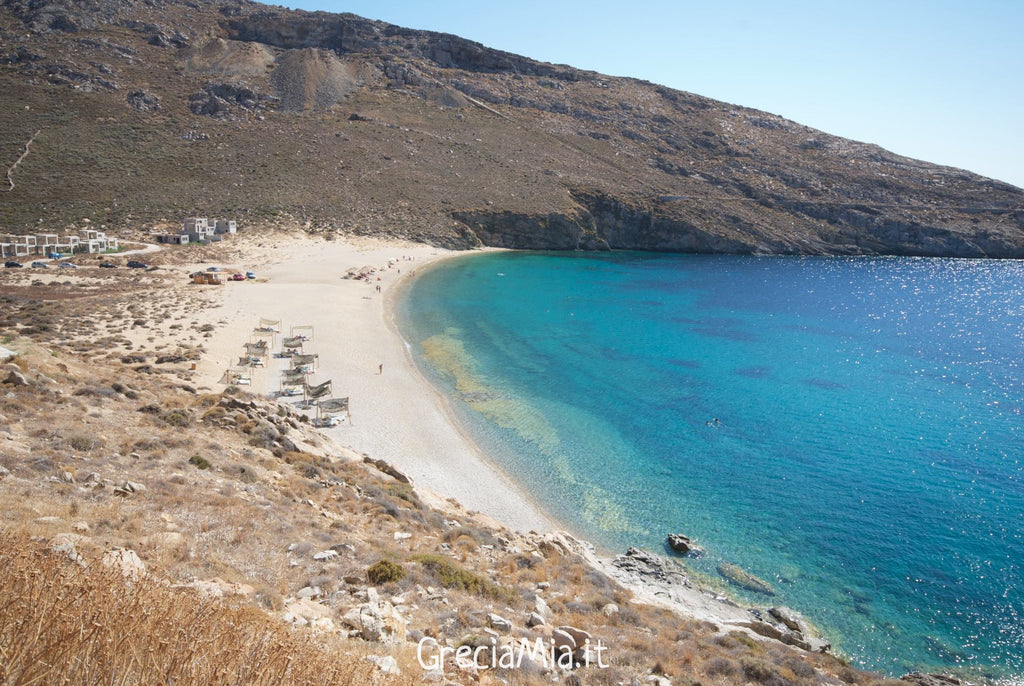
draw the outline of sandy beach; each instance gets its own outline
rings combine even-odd
[[[418,489],[425,489],[440,498],[454,498],[466,508],[484,514],[515,530],[540,532],[561,528],[524,494],[513,480],[489,460],[458,430],[445,400],[419,372],[393,322],[391,301],[398,295],[402,282],[427,265],[462,254],[419,244],[364,238],[323,240],[292,235],[262,240],[241,250],[248,262],[221,266],[229,269],[254,270],[259,278],[217,287],[222,292],[220,307],[208,313],[208,321],[218,324],[212,338],[203,343],[207,351],[197,366],[197,383],[215,391],[222,389],[224,370],[237,363],[261,318],[280,321],[281,334],[288,335],[293,326],[314,326],[312,339],[303,350],[319,355],[319,364],[309,383],[332,382],[334,397],[350,397],[351,420],[323,430],[340,445],[390,463],[409,476]],[[288,367],[285,359],[270,357],[266,366],[252,369],[251,392],[267,395],[279,390],[280,371]],[[365,279],[342,278],[351,270],[374,271]],[[271,351],[281,349],[280,335]],[[297,404],[302,397],[281,400]]]

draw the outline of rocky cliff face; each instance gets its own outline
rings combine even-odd
[[[298,12],[236,0],[0,0],[0,164],[17,159],[26,139],[39,129],[32,151],[17,168],[0,213],[5,232],[35,230],[39,224],[71,225],[85,218],[110,225],[138,225],[197,212],[252,221],[285,215],[303,220],[314,230],[402,236],[452,247],[478,245],[575,250],[632,249],[720,253],[877,254],[1024,257],[1024,191],[1008,184],[896,155],[872,145],[849,141],[764,113],[631,79],[609,77],[494,50],[456,36],[406,29],[345,14]]]
[[[821,218],[837,230],[810,230],[799,232],[765,232],[739,218],[720,216],[712,226],[702,226],[664,212],[658,207],[636,205],[607,195],[580,193],[576,197],[581,206],[571,215],[525,215],[512,213],[458,212],[453,214],[481,244],[499,247],[556,250],[608,250],[612,249],[713,254],[900,255],[909,256],[1000,257],[1024,258],[1024,247],[1011,236],[984,231],[962,232],[911,221],[901,221],[867,211],[840,210]],[[810,217],[821,213],[819,208],[810,207],[807,212]]]

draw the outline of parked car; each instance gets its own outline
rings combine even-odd
[[[33,261],[30,266],[33,268],[48,268],[49,266],[46,262],[40,261]]]
[[[232,281],[243,281],[245,280],[245,276],[243,274],[239,273],[235,273],[230,277]]]
[[[247,271],[245,275],[247,279],[255,279],[256,277],[255,273],[252,271]]]
[[[5,262],[5,268],[19,268],[24,266],[16,261],[10,260]]]
[[[61,268],[70,269],[77,269],[79,265],[69,262],[61,262],[57,265]]]
[[[101,268],[116,268],[117,266],[118,265],[108,262],[103,262],[98,266]]]
[[[149,266],[144,263],[136,260],[132,260],[127,263],[127,267],[137,269],[144,269]]]
[[[212,272],[219,272],[220,268],[215,266],[207,267],[207,271]]]

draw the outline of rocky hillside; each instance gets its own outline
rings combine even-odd
[[[658,250],[733,253],[892,254],[1024,257],[1024,190],[967,172],[904,158],[872,145],[850,141],[772,115],[633,79],[615,78],[501,52],[451,35],[410,30],[345,14],[298,12],[236,0],[0,0],[0,167],[8,173],[1,182],[0,228],[13,232],[71,227],[83,219],[113,227],[140,229],[193,212],[252,221],[280,216],[295,217],[315,231],[394,235],[455,247],[481,244],[525,248]]]

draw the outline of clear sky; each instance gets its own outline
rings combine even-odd
[[[287,0],[286,7],[351,13],[405,27],[450,33],[505,51],[611,75],[633,77],[779,115],[826,132],[876,144],[900,154],[965,169],[1024,188],[1024,0],[637,0],[633,2],[602,0]]]

